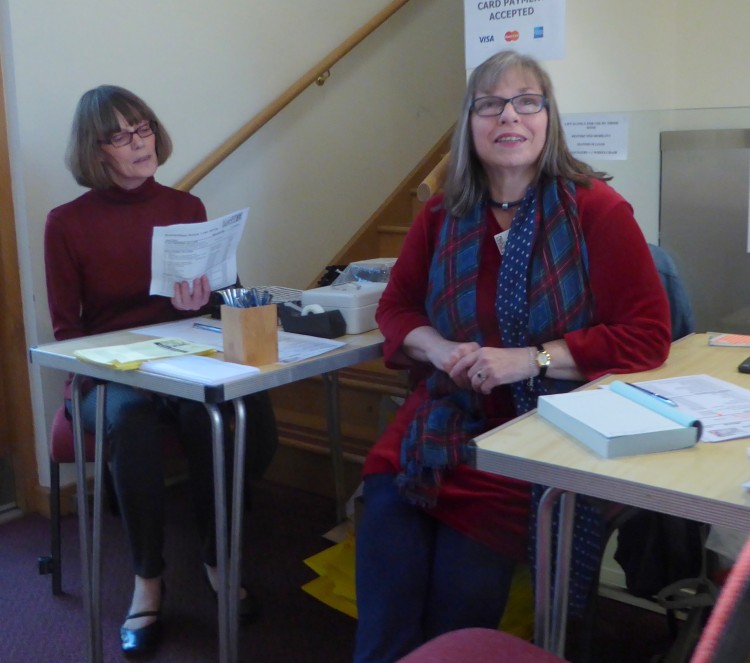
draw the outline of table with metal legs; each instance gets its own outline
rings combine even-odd
[[[322,375],[326,392],[327,418],[336,494],[338,518],[343,518],[345,499],[338,394],[337,370],[382,356],[383,337],[376,331],[340,338],[346,345],[325,354],[295,363],[263,366],[258,374],[223,385],[213,386],[135,371],[119,371],[79,361],[73,354],[77,349],[115,345],[143,340],[143,336],[126,331],[104,334],[37,346],[30,349],[32,361],[40,365],[74,374],[72,385],[72,398],[77,484],[84,487],[87,481],[81,410],[81,388],[84,378],[95,378],[97,390],[93,510],[90,515],[85,489],[77,490],[83,600],[87,621],[87,662],[99,663],[103,660],[101,629],[101,528],[104,456],[104,418],[107,382],[117,382],[164,394],[203,402],[210,419],[213,450],[214,494],[216,520],[217,570],[220,580],[218,591],[219,663],[235,663],[239,660],[238,643],[239,605],[244,478],[245,438],[247,414],[243,396],[314,376]],[[227,526],[224,425],[218,404],[231,401],[234,406],[235,420],[231,524]]]
[[[474,442],[474,465],[481,470],[550,487],[543,495],[537,514],[537,572],[535,582],[535,643],[559,655],[564,656],[567,619],[568,585],[575,504],[577,496],[585,496],[712,524],[750,531],[750,494],[742,487],[750,478],[750,463],[747,456],[750,443],[748,438],[716,443],[701,442],[689,449],[605,459],[601,458],[545,421],[533,411],[480,436]],[[709,347],[707,334],[695,334],[673,344],[667,362],[660,368],[626,376],[609,376],[591,384],[590,388],[619,378],[634,382],[678,376],[706,374],[750,389],[749,377],[737,372],[737,366],[748,356],[747,348]],[[559,507],[558,536],[556,544],[552,541],[552,516]],[[551,581],[552,557],[556,556],[554,587]]]

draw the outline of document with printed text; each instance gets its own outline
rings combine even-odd
[[[208,345],[219,351],[223,351],[223,323],[221,319],[216,320],[204,317],[197,317],[172,322],[149,326],[131,330],[136,333],[152,336],[175,336],[190,342]],[[311,358],[344,346],[345,342],[329,339],[286,332],[280,330],[278,334],[279,363],[290,363]]]
[[[235,284],[237,277],[237,265],[236,254],[249,212],[247,208],[214,220],[198,223],[178,224],[154,228],[152,239],[152,249],[150,294],[173,297],[175,283],[183,281],[191,282],[206,273],[212,291]]]
[[[745,437],[750,437],[750,390],[735,385],[708,375],[692,375],[639,382],[637,384],[676,403],[679,409],[694,416],[702,422],[703,430],[700,440],[704,442],[716,442]]]

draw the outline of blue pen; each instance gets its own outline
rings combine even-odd
[[[664,403],[673,407],[678,407],[678,404],[672,400],[664,396],[649,390],[633,383],[627,382],[626,384],[659,400]]]
[[[224,332],[221,327],[195,322],[193,325],[194,328],[220,333]]]

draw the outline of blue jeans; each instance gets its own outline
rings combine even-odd
[[[514,566],[513,561],[436,520],[400,496],[392,473],[368,476],[364,483],[364,510],[357,531],[356,554],[356,586],[358,619],[354,663],[389,663],[398,659],[428,640],[442,633],[466,627],[497,628],[506,603]]]

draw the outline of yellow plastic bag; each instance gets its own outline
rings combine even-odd
[[[325,604],[346,614],[356,619],[357,615],[355,592],[354,570],[355,566],[354,543],[353,535],[349,534],[344,540],[305,560],[306,564],[318,574],[319,578],[305,584],[302,589]]]
[[[318,574],[318,578],[305,584],[302,589],[325,604],[356,619],[357,613],[355,590],[355,544],[353,535],[349,533],[344,540],[305,560],[306,564]],[[511,584],[509,597],[505,612],[499,626],[501,630],[529,640],[533,637],[534,623],[534,612],[533,590],[530,570],[528,566],[519,564],[516,568]]]

